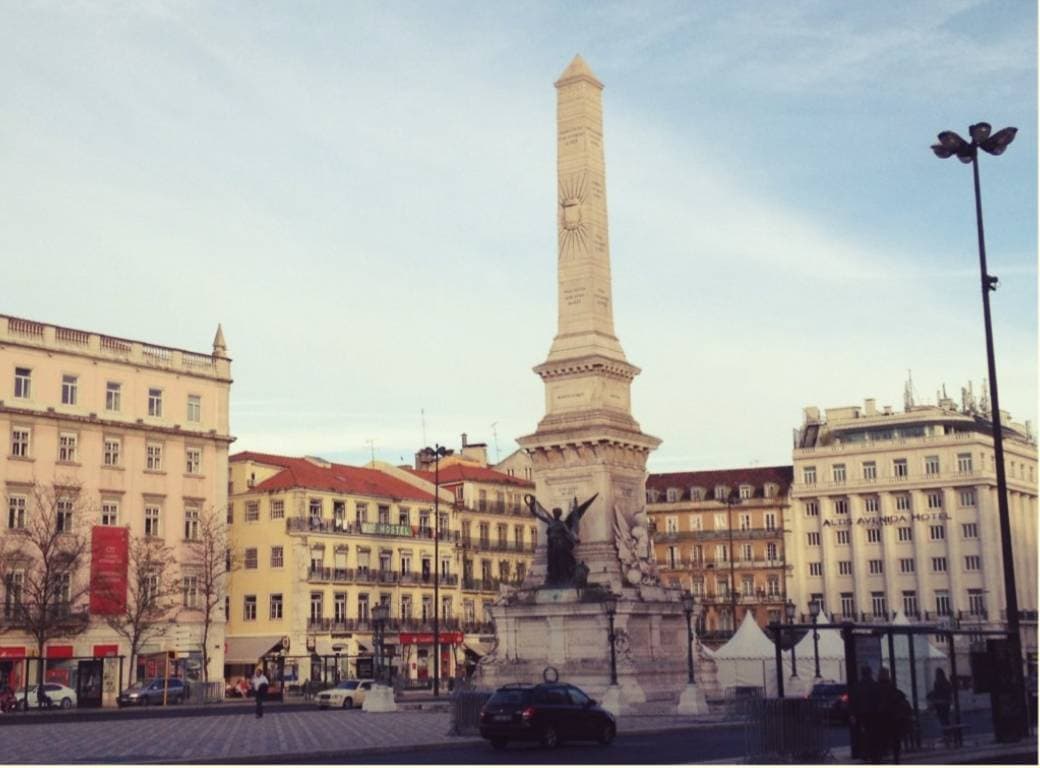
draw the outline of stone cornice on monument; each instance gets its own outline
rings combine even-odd
[[[552,361],[546,361],[532,369],[544,380],[594,373],[598,375],[605,375],[621,380],[632,381],[642,370],[626,361],[598,354],[584,356]]]

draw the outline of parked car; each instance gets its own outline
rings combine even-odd
[[[170,704],[181,704],[188,696],[188,688],[184,681],[178,678],[156,678],[146,682],[139,682],[131,686],[120,694],[117,700],[118,706],[139,705],[162,705],[164,700],[164,686],[166,690],[166,702]]]
[[[822,682],[814,685],[810,692],[806,695],[807,699],[818,701],[825,710],[829,721],[843,723],[847,723],[849,719],[848,688],[845,683]]]
[[[61,684],[50,682],[52,683],[44,683],[44,695],[48,701],[45,706],[59,707],[67,709],[77,705],[77,695],[75,690]],[[17,708],[23,709],[39,707],[38,686],[33,685],[28,687],[27,691],[23,689],[14,693]]]
[[[616,719],[577,687],[567,684],[555,683],[534,685],[508,685],[497,690],[483,707],[480,717],[480,734],[496,749],[504,749],[509,741],[535,741],[550,749],[570,740],[591,740],[606,745],[612,742],[616,734]]]
[[[367,691],[371,689],[373,680],[344,680],[332,688],[321,691],[317,694],[316,699],[320,709],[326,709],[330,707],[336,707],[348,709],[362,705]]]

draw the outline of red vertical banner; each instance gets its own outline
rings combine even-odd
[[[127,527],[93,526],[92,531],[90,601],[90,612],[97,615],[116,614],[125,610],[127,599],[129,532]]]

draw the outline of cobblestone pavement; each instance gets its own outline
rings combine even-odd
[[[149,719],[25,724],[7,724],[0,731],[3,743],[0,760],[6,763],[133,763],[161,761],[185,761],[202,762],[237,757],[314,754],[319,752],[381,749],[460,744],[474,741],[473,737],[450,737],[450,713],[443,712],[366,713],[358,710],[350,711],[287,708],[281,711],[271,710],[261,720],[250,714],[186,717],[157,717]],[[698,718],[673,716],[633,716],[620,719],[618,728],[621,733],[687,727],[698,722]]]

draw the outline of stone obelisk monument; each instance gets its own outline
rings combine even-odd
[[[660,440],[643,433],[630,412],[630,385],[640,370],[628,362],[614,330],[604,162],[602,100],[603,86],[580,56],[576,56],[557,81],[558,181],[558,329],[546,361],[533,370],[544,380],[546,412],[535,433],[517,440],[532,459],[537,501],[546,509],[559,509],[566,520],[568,510],[591,499],[591,504],[572,526],[577,577],[565,585],[547,579],[547,560],[552,542],[542,521],[534,564],[522,589],[500,599],[494,608],[498,645],[480,666],[484,684],[541,680],[545,667],[553,667],[563,679],[583,687],[615,712],[652,709],[673,711],[686,684],[686,626],[677,590],[661,586],[651,552],[645,504],[646,460]],[[610,609],[614,612],[613,652],[617,684],[611,684]]]

